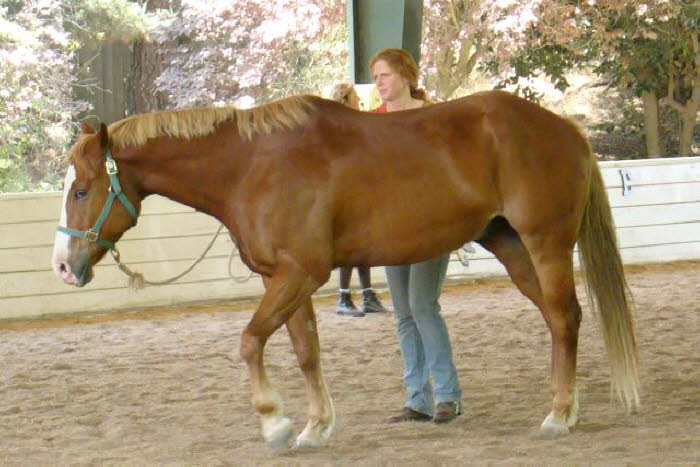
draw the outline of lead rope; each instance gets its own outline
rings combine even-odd
[[[229,257],[228,266],[228,270],[229,278],[233,279],[236,283],[241,284],[245,283],[253,277],[253,271],[249,269],[249,272],[247,276],[234,276],[231,270],[231,264],[234,256],[233,249]]]
[[[221,224],[211,240],[198,259],[193,262],[189,267],[179,274],[168,279],[160,281],[154,281],[146,280],[143,274],[138,272],[133,271],[125,264],[120,260],[120,253],[116,247],[109,250],[118,267],[123,273],[129,277],[128,287],[137,290],[143,289],[147,285],[167,285],[177,280],[193,270],[196,265],[201,262],[212,247],[214,243],[224,226]],[[474,254],[476,251],[469,241],[456,251],[460,262],[467,268],[469,264],[468,259],[468,254]],[[232,250],[229,256],[228,265],[228,274],[231,279],[240,284],[245,283],[253,277],[254,273],[250,269],[247,276],[234,276],[231,270],[231,266],[234,255],[234,250]]]
[[[142,289],[147,285],[165,285],[173,282],[190,272],[197,264],[201,262],[212,247],[216,239],[224,226],[221,224],[208,245],[198,259],[193,262],[188,268],[181,273],[168,279],[160,281],[154,281],[146,280],[142,273],[132,271],[127,265],[121,262],[120,253],[116,248],[109,250],[120,270],[129,277],[128,287],[137,290]],[[229,261],[229,275],[238,282],[241,279],[231,276],[230,267],[231,258],[234,254],[233,249]]]

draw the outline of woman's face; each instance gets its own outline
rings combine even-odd
[[[384,102],[389,102],[397,99],[403,95],[408,87],[407,81],[400,75],[392,69],[385,60],[377,60],[372,68],[372,75],[380,96]]]

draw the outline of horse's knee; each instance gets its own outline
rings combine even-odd
[[[567,329],[571,332],[575,332],[577,335],[582,319],[582,311],[574,292],[569,298],[563,309],[563,313],[562,320]]]
[[[304,373],[316,371],[318,367],[319,359],[310,352],[307,354],[305,354],[298,359],[300,368]]]
[[[580,320],[570,313],[568,312],[561,316],[551,317],[546,321],[554,338],[558,340],[571,341],[576,342],[578,338]]]
[[[320,357],[317,350],[316,352],[312,345],[308,345],[302,344],[295,349],[296,351],[298,363],[300,368],[304,373],[316,371],[319,365]]]
[[[582,312],[574,291],[563,292],[560,290],[549,290],[544,296],[547,319],[548,324],[555,330],[563,332],[574,330],[578,330],[582,317]]]
[[[570,296],[569,303],[567,309],[569,319],[577,328],[582,320],[582,311],[576,295],[574,291]]]
[[[251,364],[260,361],[262,358],[264,343],[260,338],[247,333],[244,331],[241,336],[240,351],[240,356],[246,363]]]

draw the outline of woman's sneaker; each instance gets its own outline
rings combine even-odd
[[[371,313],[386,312],[387,310],[383,307],[378,298],[372,289],[363,289],[362,291],[363,297],[362,308],[365,313]]]
[[[348,292],[340,292],[339,297],[338,303],[336,309],[336,313],[340,315],[350,316],[355,317],[363,317],[365,314],[365,312],[357,309],[353,303],[351,299],[351,294]]]

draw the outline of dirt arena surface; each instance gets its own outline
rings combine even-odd
[[[536,429],[549,411],[548,381],[550,336],[538,311],[506,280],[493,280],[467,285],[447,285],[442,297],[443,311],[451,335],[466,413],[450,424],[385,424],[385,419],[403,405],[401,363],[392,314],[347,318],[334,315],[332,298],[316,301],[323,356],[322,363],[337,412],[336,430],[328,447],[318,450],[269,452],[263,443],[256,414],[251,407],[247,371],[238,354],[239,337],[252,312],[253,304],[190,307],[17,323],[0,323],[0,465],[397,465],[521,464],[540,465],[687,465],[700,463],[700,261],[629,267],[628,276],[638,310],[637,334],[642,362],[642,407],[636,414],[626,415],[620,404],[610,401],[608,367],[600,332],[585,306],[579,346],[578,383],[581,399],[580,423],[570,436],[559,440],[539,440]],[[305,425],[306,401],[303,381],[285,329],[272,336],[266,351],[268,371],[295,423],[295,437]]]

